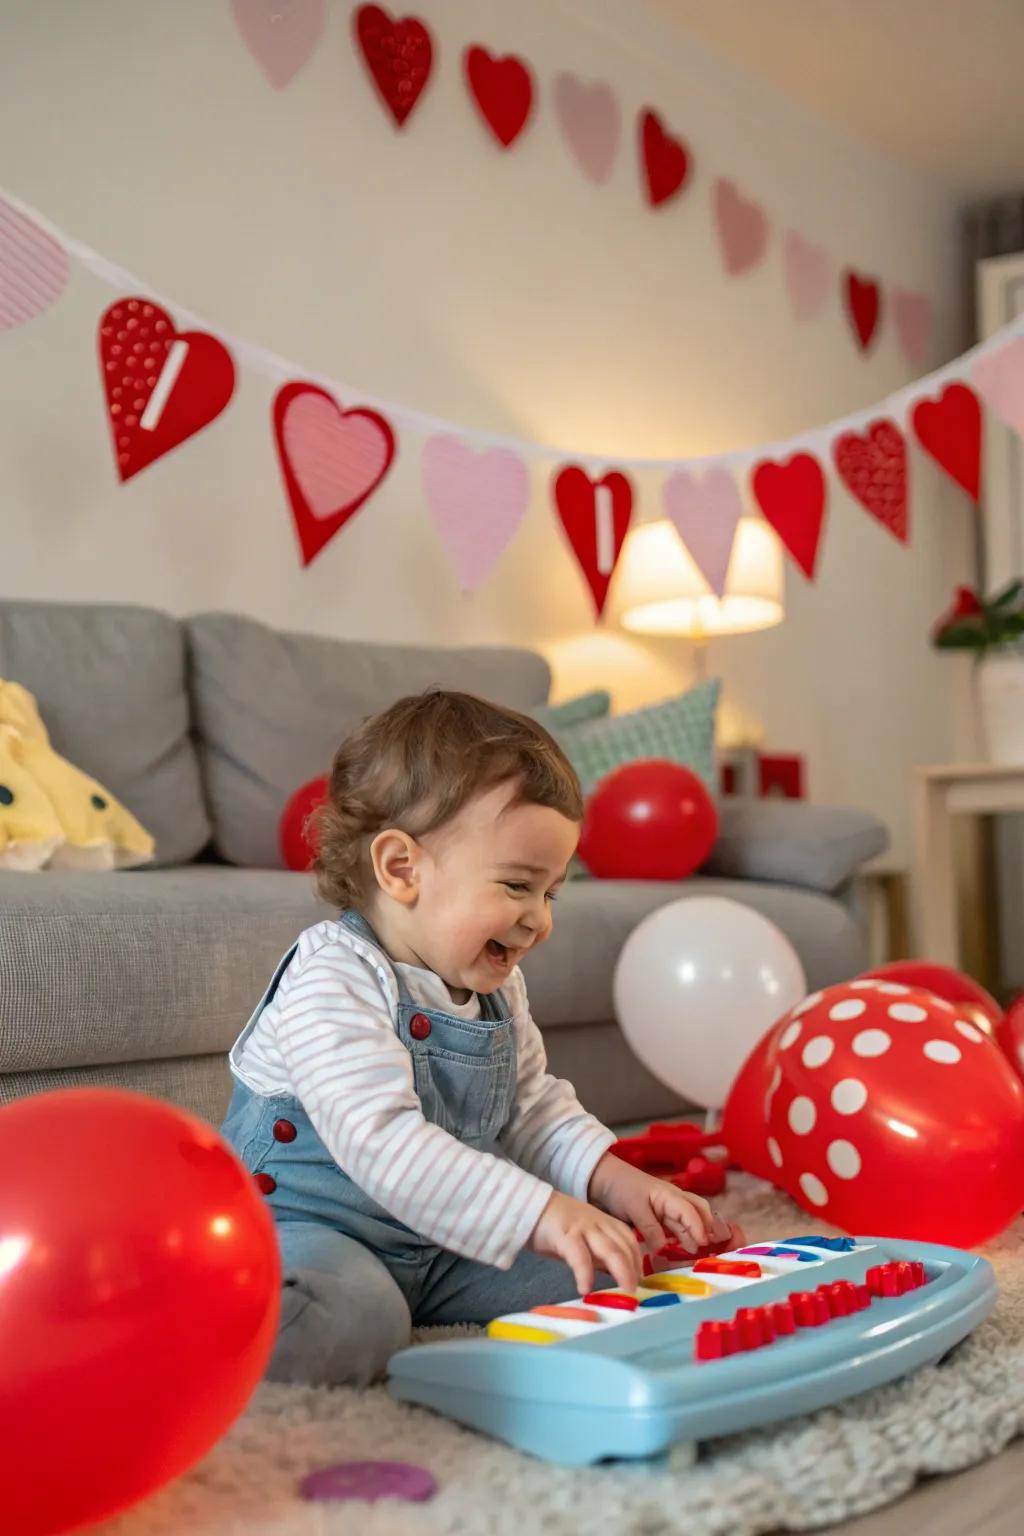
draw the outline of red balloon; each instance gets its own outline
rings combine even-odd
[[[587,801],[579,848],[580,857],[593,875],[604,878],[677,881],[686,878],[707,859],[714,845],[719,826],[715,805],[700,777],[687,768],[665,760],[647,760],[625,764],[600,781]]]
[[[775,1171],[768,1156],[765,1134],[765,1101],[768,1076],[765,1069],[765,1059],[776,1029],[773,1024],[763,1035],[751,1052],[732,1085],[723,1113],[722,1138],[728,1148],[730,1160],[748,1173],[770,1181],[774,1181]]]
[[[327,799],[328,783],[326,777],[321,776],[311,780],[295,791],[286,804],[279,823],[279,844],[283,860],[287,868],[294,871],[308,871],[316,854],[315,840],[308,835],[306,825],[310,817]]]
[[[265,1368],[279,1321],[280,1265],[275,1231],[268,1207],[239,1161],[209,1125],[162,1101],[115,1090],[74,1089],[25,1098],[0,1109],[0,1482],[3,1493],[3,1528],[22,1536],[54,1536],[125,1510],[199,1460],[241,1412]]]
[[[864,977],[900,983],[929,992],[939,998],[954,1004],[969,1004],[971,1011],[969,1017],[991,1035],[1003,1017],[1003,1010],[992,995],[969,976],[951,967],[931,962],[905,960],[888,963],[864,973]]]
[[[762,1124],[775,1181],[808,1211],[848,1231],[973,1246],[996,1236],[1018,1215],[1024,1202],[1024,1087],[989,1036],[946,1001],[894,982],[863,979],[817,992],[775,1025],[762,1065],[768,1115]]]
[[[1018,1075],[1024,1080],[1024,994],[1020,994],[1013,1002],[1003,1018],[996,1027],[995,1034],[996,1042]]]

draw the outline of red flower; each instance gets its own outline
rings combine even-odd
[[[956,590],[956,600],[948,618],[954,619],[972,617],[983,614],[983,605],[977,593],[968,586],[959,586]]]
[[[984,616],[984,607],[977,593],[968,586],[960,586],[956,589],[954,602],[933,627],[932,632],[932,641],[938,641],[946,631],[967,621],[976,620]]]

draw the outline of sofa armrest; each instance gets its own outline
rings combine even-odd
[[[810,805],[803,801],[727,799],[720,802],[719,838],[703,872],[726,877],[786,883],[829,893],[838,890],[863,863],[886,850],[890,837],[883,823],[871,814],[850,808]]]

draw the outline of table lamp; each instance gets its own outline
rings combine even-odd
[[[776,625],[783,620],[783,561],[780,543],[763,519],[747,516],[738,522],[723,598],[717,598],[667,518],[638,526],[628,536],[616,571],[613,612],[621,626],[632,633],[655,636],[685,636],[695,642],[697,677],[704,677],[706,643],[710,637],[751,632]]]

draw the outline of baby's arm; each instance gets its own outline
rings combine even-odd
[[[581,1200],[587,1200],[591,1176],[599,1161],[617,1137],[583,1108],[571,1084],[549,1074],[542,1036],[530,1013],[522,972],[515,968],[506,987],[506,996],[512,1008],[518,1055],[516,1103],[510,1120],[499,1137],[502,1147],[519,1166],[554,1186],[557,1190]]]
[[[521,1166],[465,1146],[425,1118],[415,1090],[411,1057],[393,1030],[391,1003],[380,977],[347,945],[339,941],[317,949],[291,978],[275,1023],[275,1038],[295,1092],[332,1157],[357,1185],[400,1221],[430,1241],[470,1259],[507,1269],[526,1245],[552,1194],[550,1186]]]
[[[700,1197],[683,1192],[624,1163],[610,1151],[617,1137],[582,1108],[571,1085],[548,1074],[543,1040],[529,1010],[524,980],[517,968],[506,991],[513,1008],[519,1055],[516,1103],[513,1116],[500,1138],[503,1147],[522,1167],[553,1185],[557,1190],[598,1207],[640,1231],[653,1253],[672,1235],[693,1252],[705,1242],[728,1238],[729,1228]]]

